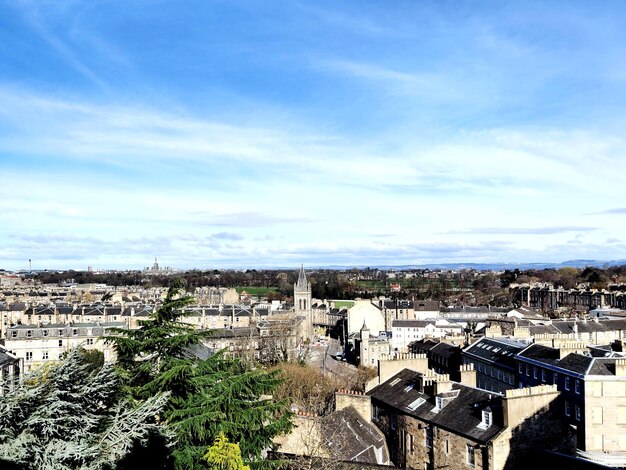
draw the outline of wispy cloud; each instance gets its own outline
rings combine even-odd
[[[496,234],[537,235],[543,235],[560,234],[572,232],[590,232],[598,230],[598,227],[576,226],[558,226],[556,227],[486,227],[470,228],[466,229],[449,231],[448,234],[479,234],[492,235]]]
[[[621,215],[626,214],[626,208],[611,208],[613,209],[609,209],[597,212],[592,213],[592,215],[600,215],[604,214],[611,215]]]

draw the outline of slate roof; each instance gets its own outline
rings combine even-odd
[[[415,353],[426,353],[436,346],[440,342],[429,339],[423,339],[417,341],[411,342],[408,346],[411,351]]]
[[[349,406],[343,409],[334,412],[321,419],[321,431],[325,444],[331,451],[334,459],[341,461],[350,461],[368,463],[381,464],[390,460],[384,436],[380,430],[372,423],[363,419],[353,406]],[[378,461],[376,449],[381,449],[380,453],[382,458]]]
[[[581,374],[585,374],[588,369],[595,358],[575,353],[570,353],[562,359],[558,361],[556,365],[561,368],[577,373]]]
[[[591,366],[587,373],[590,375],[607,375],[612,376],[616,375],[615,372],[615,359],[595,358],[592,362]]]
[[[511,340],[491,338],[481,338],[480,340],[468,346],[463,350],[463,354],[468,356],[477,358],[483,361],[506,367],[511,369],[514,368],[515,362],[514,357],[528,345]]]
[[[531,335],[544,334],[574,334],[574,323],[579,333],[590,333],[616,331],[626,330],[626,319],[601,319],[600,321],[560,320],[552,321],[550,324],[529,326]]]
[[[392,328],[423,328],[430,324],[435,325],[435,321],[423,320],[392,320]]]
[[[485,443],[492,439],[504,429],[500,396],[492,392],[470,387],[457,383],[452,384],[452,395],[457,394],[455,398],[451,399],[444,408],[434,413],[435,398],[417,390],[416,385],[418,377],[422,375],[409,369],[405,369],[366,393],[374,399],[383,403],[403,414],[409,415],[477,442]],[[492,424],[487,428],[479,427],[482,421],[482,410],[488,407],[492,408],[493,416]],[[407,406],[420,398],[425,399],[424,403],[412,410]]]
[[[518,354],[518,357],[522,358],[526,358],[547,363],[551,364],[555,363],[559,358],[559,353],[558,349],[553,348],[537,344],[532,344]]]
[[[440,342],[433,347],[430,351],[431,354],[446,358],[456,357],[455,356],[460,358],[460,351],[459,347],[444,342]]]
[[[18,364],[19,363],[19,359],[15,357],[8,354],[7,353],[3,348],[0,348],[0,367],[6,365],[14,364]]]
[[[534,344],[532,344],[517,356],[522,360],[526,358],[581,375],[615,375],[615,362],[618,357],[599,357],[589,356],[577,353],[571,353],[559,360],[559,350],[555,348]]]
[[[218,329],[210,330],[207,337],[213,339],[220,338],[224,338],[247,337],[251,336],[255,337],[258,336],[258,330],[254,327],[240,327],[242,328],[222,329]]]

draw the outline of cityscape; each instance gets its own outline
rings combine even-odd
[[[480,470],[626,468],[626,143],[624,138],[626,5],[618,2],[366,2],[126,1],[0,1],[0,465],[3,469],[215,469],[439,469]]]

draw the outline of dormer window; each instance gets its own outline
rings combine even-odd
[[[444,405],[444,398],[442,397],[436,397],[436,408],[435,406],[436,411],[439,411],[443,409]]]
[[[488,428],[491,426],[493,417],[491,409],[486,409],[482,411],[482,420],[481,424],[484,428]]]

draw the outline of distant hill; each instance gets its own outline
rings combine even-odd
[[[474,269],[480,271],[516,269],[524,270],[533,269],[539,269],[537,270],[552,268],[557,269],[565,267],[582,268],[591,267],[606,268],[612,266],[626,265],[626,259],[606,261],[608,260],[602,260],[579,259],[577,260],[569,260],[561,262],[543,263],[539,262],[535,263],[498,262],[490,263],[438,263],[407,265],[359,265],[353,266],[342,265],[312,266],[308,269],[333,269],[344,270],[354,268],[365,269],[366,267],[377,269],[390,270],[432,269],[451,270]]]

